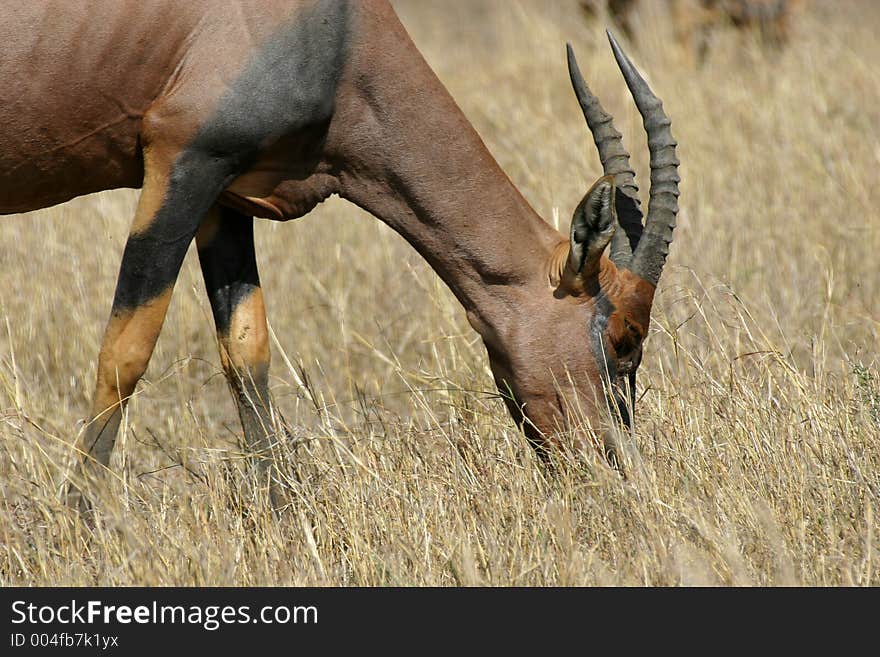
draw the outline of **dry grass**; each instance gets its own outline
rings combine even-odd
[[[640,15],[645,35],[634,55],[664,99],[679,141],[684,181],[678,236],[663,280],[640,378],[641,394],[627,482],[596,460],[563,464],[553,473],[542,467],[495,398],[483,348],[447,289],[400,238],[350,205],[334,199],[294,225],[258,223],[258,248],[270,319],[275,332],[273,393],[294,435],[307,440],[290,487],[294,507],[276,518],[254,496],[243,464],[236,413],[219,369],[209,311],[194,254],[188,256],[156,354],[128,414],[113,460],[114,475],[93,532],[59,502],[71,444],[88,409],[97,353],[136,193],[109,193],[0,223],[0,584],[55,585],[440,585],[465,584],[514,585],[877,585],[880,581],[880,364],[877,357],[880,299],[877,167],[880,163],[880,44],[876,37],[880,6],[864,3],[816,3],[796,25],[793,46],[779,55],[764,55],[748,37],[722,36],[705,67],[695,71],[666,39],[670,24],[658,13]],[[576,43],[585,76],[624,130],[645,188],[647,156],[639,121],[598,27],[581,24],[574,3],[496,2],[398,3],[414,38],[510,176],[545,218],[563,223],[599,167],[566,77],[563,41]]]

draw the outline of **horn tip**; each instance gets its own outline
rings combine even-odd
[[[606,29],[606,34],[608,39],[611,46],[614,51],[623,51],[619,44],[613,33],[610,29]]]
[[[610,29],[606,29],[606,34],[616,59],[620,62],[623,60],[629,63],[629,60],[622,48],[614,36]]]
[[[567,59],[567,63],[570,76],[576,89],[578,83],[583,84],[582,76],[580,70],[573,48],[570,42],[566,42]]]

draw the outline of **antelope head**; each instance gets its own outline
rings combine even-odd
[[[572,85],[597,148],[605,174],[588,191],[573,213],[568,240],[560,240],[547,265],[548,294],[537,294],[519,310],[526,315],[511,323],[501,349],[486,341],[494,376],[507,402],[509,409],[538,449],[559,441],[560,429],[577,437],[586,434],[571,423],[574,417],[587,418],[593,435],[601,436],[607,457],[615,462],[615,425],[604,420],[611,414],[628,427],[635,402],[635,381],[649,324],[653,298],[671,242],[678,206],[678,161],[668,119],[659,100],[609,32],[612,49],[626,83],[643,118],[650,152],[651,180],[647,217],[643,225],[635,176],[620,134],[584,81],[569,44],[568,63]]]

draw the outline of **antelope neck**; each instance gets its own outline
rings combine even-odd
[[[472,324],[496,325],[518,297],[517,291],[539,285],[546,287],[546,263],[562,236],[537,215],[487,150],[483,142],[392,15],[380,29],[364,31],[365,37],[350,44],[351,67],[359,75],[343,79],[334,122],[345,132],[331,147],[338,149],[340,195],[367,210],[396,230],[426,259],[466,309]]]

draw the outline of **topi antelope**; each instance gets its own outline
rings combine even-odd
[[[670,15],[677,40],[702,63],[706,60],[711,40],[717,30],[729,25],[741,32],[757,33],[762,44],[778,48],[784,46],[789,40],[793,18],[799,11],[805,0],[667,0],[666,4]],[[593,20],[605,14],[610,21],[619,26],[632,41],[638,38],[637,24],[634,19],[640,5],[645,5],[637,0],[579,0],[580,7],[589,20]]]
[[[569,46],[568,63],[572,82],[605,170],[575,209],[568,238],[540,218],[506,176],[410,39],[389,3],[383,0],[243,0],[232,5],[218,0],[94,0],[89,3],[34,0],[6,6],[0,29],[0,77],[15,89],[0,106],[0,213],[19,213],[60,203],[78,195],[119,187],[143,187],[120,266],[111,313],[103,338],[89,423],[80,436],[68,502],[87,509],[83,483],[107,468],[124,407],[150,360],[186,250],[194,238],[215,321],[221,358],[249,446],[259,455],[269,451],[273,421],[268,389],[269,352],[263,298],[254,254],[253,217],[284,221],[301,217],[334,193],[361,207],[395,229],[427,260],[464,307],[468,321],[484,340],[494,378],[513,416],[537,448],[590,444],[589,432],[572,431],[574,406],[597,429],[612,407],[628,423],[651,307],[675,224],[679,180],[674,142],[663,107],[612,36],[612,50],[644,121],[651,153],[650,202],[644,227],[629,157],[611,120],[585,84]]]
[[[679,42],[693,53],[699,63],[705,62],[714,32],[728,24],[741,32],[751,32],[758,36],[762,45],[777,48],[785,46],[789,40],[793,17],[799,10],[802,0],[669,0],[675,33]]]

